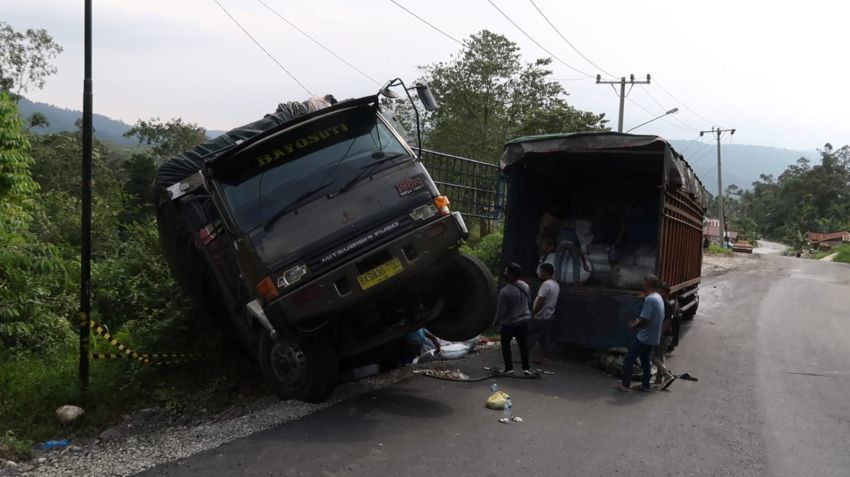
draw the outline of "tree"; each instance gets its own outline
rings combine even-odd
[[[207,140],[206,130],[194,123],[184,123],[182,118],[175,118],[163,123],[158,117],[147,120],[139,119],[133,127],[124,134],[125,137],[136,137],[140,144],[152,145],[152,152],[161,160],[185,151]]]
[[[429,83],[440,103],[440,109],[426,116],[424,134],[428,146],[434,149],[493,163],[499,159],[504,142],[514,137],[523,135],[604,129],[604,116],[576,110],[566,102],[567,94],[559,83],[549,79],[552,72],[548,68],[552,60],[548,58],[522,65],[519,46],[501,35],[484,30],[471,36],[466,42],[466,47],[450,60],[423,67],[425,81]]]
[[[792,246],[804,245],[806,232],[833,232],[847,230],[850,226],[850,147],[835,148],[827,143],[820,151],[820,164],[813,164],[808,158],[800,158],[797,163],[790,165],[776,180],[771,176],[762,175],[760,179],[752,184],[752,189],[743,191],[732,189],[728,190],[727,210],[742,229],[753,228],[769,238],[783,241]]]
[[[28,131],[34,128],[49,127],[50,123],[46,115],[40,112],[34,112],[27,121],[29,125],[25,128]]]
[[[64,49],[43,29],[28,29],[22,33],[14,30],[8,23],[0,22],[0,89],[8,91],[12,94],[13,99],[17,102],[21,95],[33,88],[41,89],[49,76],[55,74],[58,70],[50,61],[59,55]]]
[[[0,92],[0,304],[0,349],[25,349],[38,350],[66,340],[70,337],[70,329],[62,317],[63,308],[67,305],[66,297],[58,293],[64,283],[63,262],[57,258],[56,247],[49,243],[39,243],[28,229],[41,210],[34,197],[39,188],[30,175],[29,167],[34,163],[29,153],[30,145],[14,103],[6,92]]]

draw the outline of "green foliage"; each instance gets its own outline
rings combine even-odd
[[[192,342],[192,336],[200,333],[205,326],[210,326],[209,320],[199,315],[194,309],[190,300],[181,293],[174,293],[180,289],[170,275],[168,266],[160,251],[157,229],[153,217],[145,221],[129,225],[126,230],[126,238],[112,253],[109,259],[96,262],[93,269],[93,306],[101,320],[112,329],[125,331],[126,344],[137,347],[156,346],[155,352],[181,347]]]
[[[30,144],[23,130],[23,123],[17,114],[17,110],[7,93],[0,91],[0,199],[4,199],[9,206],[13,206],[12,202],[19,200],[34,192],[38,188],[32,180],[29,169],[34,160],[28,155]]]
[[[44,29],[27,29],[24,33],[16,31],[8,24],[0,21],[0,90],[14,91],[16,99],[31,88],[41,89],[49,76],[54,74],[59,70],[50,62],[63,50]]]
[[[167,158],[190,149],[206,140],[206,130],[194,123],[186,123],[180,118],[175,118],[163,123],[158,117],[147,120],[139,119],[133,127],[123,135],[127,137],[135,137],[142,143],[152,146],[152,152],[161,159]]]
[[[832,252],[837,254],[832,260],[836,262],[846,263],[850,263],[850,245],[845,244],[834,248]]]
[[[725,248],[719,245],[711,242],[706,250],[706,254],[721,255],[729,255],[733,253],[731,249]]]
[[[12,101],[6,93],[0,93],[0,304],[0,345],[8,349],[44,350],[64,342],[70,337],[70,329],[65,319],[63,307],[68,302],[55,296],[66,282],[66,263],[61,259],[58,249],[51,244],[39,244],[29,229],[34,217],[39,215],[40,209],[31,197],[39,188],[31,178],[29,168],[33,161],[29,154],[29,143],[23,130],[23,124]]]
[[[795,164],[790,166],[777,178],[763,175],[759,181],[754,182],[750,190],[728,189],[729,196],[726,202],[729,222],[741,226],[742,230],[753,229],[771,239],[781,241],[796,249],[805,246],[805,232],[833,232],[847,230],[850,226],[850,145],[836,150],[828,143],[821,151],[820,164],[813,165],[808,159],[802,158]]]
[[[225,405],[232,395],[259,385],[256,366],[225,339],[226,327],[201,316],[174,282],[159,248],[158,234],[148,193],[159,158],[187,149],[206,138],[203,129],[176,119],[167,123],[139,121],[133,135],[154,146],[157,157],[149,154],[130,154],[95,141],[93,162],[93,259],[92,268],[93,318],[109,327],[111,334],[140,352],[192,352],[208,356],[204,360],[170,367],[145,366],[132,361],[93,361],[88,393],[79,393],[76,373],[78,352],[75,340],[79,286],[81,134],[77,131],[29,137],[12,98],[0,90],[0,304],[0,457],[24,457],[34,443],[49,439],[95,434],[135,407],[165,406],[179,416],[196,406],[214,409]],[[82,420],[63,428],[52,415],[56,408],[64,404],[79,404],[87,411]],[[38,61],[29,58],[23,78],[39,87]],[[96,352],[116,352],[110,344],[93,334],[92,345]],[[8,42],[0,45],[0,75],[10,81],[1,55],[9,52]],[[0,24],[0,43],[10,30]],[[16,80],[13,84],[22,91],[27,85]]]
[[[461,250],[479,259],[490,269],[494,276],[500,276],[503,266],[501,256],[503,240],[503,235],[502,231],[496,231],[484,237],[473,247],[466,245]]]
[[[96,435],[104,429],[121,421],[124,414],[140,408],[157,407],[172,411],[175,416],[191,418],[203,409],[213,412],[222,411],[238,396],[264,393],[257,369],[248,356],[227,354],[216,355],[205,360],[185,363],[178,366],[144,366],[124,360],[94,362],[91,367],[90,385],[85,393],[80,392],[77,379],[77,350],[72,344],[46,354],[23,356],[10,355],[0,350],[0,432],[0,454],[6,453],[10,459],[27,457],[33,445],[44,440]],[[81,406],[86,412],[82,418],[66,427],[53,418],[55,410],[66,403]]]
[[[497,162],[505,141],[518,136],[548,133],[605,129],[603,116],[577,110],[566,102],[566,93],[559,83],[550,79],[551,72],[548,68],[552,60],[548,58],[522,65],[519,47],[502,35],[484,30],[473,35],[465,42],[467,46],[449,61],[437,63],[424,67],[424,77],[440,101],[440,108],[427,116],[423,136],[427,138],[427,147],[491,163]]]

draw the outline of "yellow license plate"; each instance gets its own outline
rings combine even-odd
[[[393,258],[393,259],[377,267],[362,274],[357,277],[359,283],[362,289],[365,290],[379,284],[384,281],[400,273],[403,268],[399,258]]]

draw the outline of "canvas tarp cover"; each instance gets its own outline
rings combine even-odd
[[[665,184],[684,188],[703,208],[707,208],[709,200],[708,192],[682,155],[676,152],[668,142],[658,136],[629,134],[609,132],[584,132],[521,137],[508,142],[501,158],[501,166],[504,171],[521,161],[529,161],[555,155],[606,153],[614,154],[618,151],[632,151],[636,150],[655,151],[664,155]],[[624,160],[628,160],[628,156],[624,156]]]

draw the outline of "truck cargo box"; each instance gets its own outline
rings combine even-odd
[[[685,312],[695,311],[702,259],[702,221],[709,196],[685,160],[665,141],[659,137],[604,132],[563,134],[520,138],[506,144],[501,165],[510,182],[507,200],[503,260],[519,262],[531,277],[541,260],[553,262],[561,287],[555,336],[556,340],[596,348],[625,346],[631,337],[625,323],[637,315],[641,302],[639,296],[643,275],[655,274],[670,287],[671,294]],[[586,270],[581,260],[572,258],[580,254],[564,246],[576,242],[590,270]],[[555,232],[550,231],[554,222],[558,224]]]

